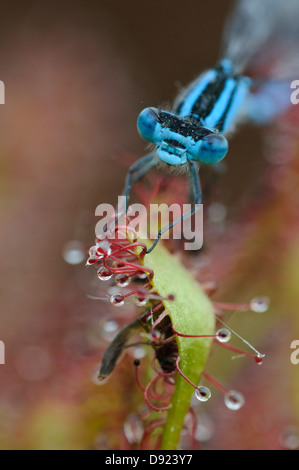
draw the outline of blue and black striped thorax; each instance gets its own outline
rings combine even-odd
[[[207,128],[212,128],[222,133],[228,131],[237,116],[241,106],[248,91],[251,81],[246,77],[236,74],[233,67],[230,62],[225,60],[214,68],[209,70],[204,73],[187,88],[176,100],[172,112],[180,117],[189,117],[190,121],[198,126],[203,126]]]
[[[236,74],[230,62],[225,60],[216,67],[205,72],[185,89],[177,98],[171,112],[150,108],[143,110],[139,116],[137,124],[141,136],[156,145],[158,157],[164,162],[170,165],[181,165],[190,160],[206,163],[214,163],[219,161],[226,155],[228,148],[227,140],[222,134],[228,131],[233,127],[239,116],[250,86],[250,79]]]

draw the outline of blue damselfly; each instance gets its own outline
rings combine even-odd
[[[232,133],[238,123],[244,121],[251,121],[259,124],[268,123],[287,110],[290,105],[290,84],[299,69],[298,51],[299,39],[299,0],[238,0],[224,28],[220,58],[216,66],[204,72],[180,93],[170,110],[147,107],[140,114],[137,121],[137,127],[140,134],[144,139],[152,144],[152,150],[132,165],[128,172],[124,190],[127,206],[132,185],[157,164],[169,170],[187,170],[190,178],[191,195],[195,204],[192,210],[159,231],[156,240],[148,252],[152,251],[163,234],[184,218],[191,216],[202,201],[202,192],[198,173],[200,164],[216,164],[226,156],[228,149],[227,136]],[[264,70],[261,77],[252,76],[249,72],[257,69]]]

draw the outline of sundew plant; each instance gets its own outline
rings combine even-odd
[[[192,394],[200,402],[206,402],[211,396],[210,388],[200,383],[202,376],[223,393],[225,406],[231,410],[239,410],[244,404],[244,397],[240,392],[227,389],[205,370],[206,362],[213,342],[237,354],[251,357],[261,366],[264,356],[245,340],[241,338],[249,350],[242,350],[230,343],[232,335],[240,336],[228,327],[224,321],[225,310],[265,312],[268,306],[268,299],[264,297],[254,298],[248,303],[234,304],[214,302],[209,298],[216,288],[213,282],[198,282],[183,261],[178,258],[177,253],[171,252],[161,245],[147,255],[147,244],[134,238],[134,234],[124,226],[119,226],[116,233],[125,230],[128,238],[105,238],[96,240],[96,244],[89,249],[88,265],[96,265],[98,278],[102,281],[109,281],[110,289],[117,289],[109,298],[112,305],[118,309],[128,302],[132,309],[138,308],[137,318],[125,325],[116,335],[105,352],[98,377],[100,381],[107,379],[116,366],[121,355],[129,348],[133,348],[136,357],[133,362],[136,376],[136,385],[141,389],[147,408],[163,416],[151,421],[139,437],[141,448],[147,448],[150,438],[150,433],[157,427],[161,427],[163,431],[156,444],[163,449],[176,449],[179,445],[183,426],[188,428],[191,446],[196,448],[196,438],[197,416],[191,405]],[[148,349],[148,358],[139,360],[140,346]],[[146,370],[140,373],[144,361]],[[147,383],[143,383],[148,375]]]
[[[121,398],[114,389],[113,395],[121,412],[121,438],[117,443],[106,436],[103,446],[107,448],[148,449],[199,449],[207,439],[209,425],[205,423],[205,405],[212,407],[214,397],[224,396],[222,406],[231,413],[240,412],[248,419],[254,419],[257,408],[250,412],[258,394],[249,384],[252,369],[242,378],[241,368],[248,368],[246,361],[264,368],[264,361],[274,361],[264,350],[267,326],[272,323],[251,315],[269,312],[269,299],[276,298],[275,267],[288,271],[294,269],[292,261],[298,255],[294,248],[297,218],[293,217],[297,198],[290,198],[290,186],[296,195],[297,157],[296,111],[291,104],[290,81],[284,76],[287,63],[289,76],[296,70],[292,56],[298,35],[294,14],[299,14],[299,6],[292,0],[288,0],[288,10],[275,0],[251,1],[238,1],[225,29],[221,58],[214,68],[209,69],[182,91],[171,108],[163,109],[148,107],[141,112],[137,121],[138,134],[150,143],[150,151],[130,167],[124,186],[124,206],[106,221],[89,250],[87,265],[93,266],[101,283],[101,299],[111,304],[117,312],[117,327],[102,357],[96,380],[109,395],[109,380],[121,381],[118,370],[125,364],[126,380],[131,392],[130,412],[124,413],[127,397],[121,407]],[[222,203],[208,203],[218,183],[211,175],[216,173],[219,182],[224,157],[229,166],[229,139],[237,123],[245,120],[260,125],[268,125],[268,143],[265,149],[268,165],[260,183],[263,190],[258,199],[254,197],[234,220],[228,216]],[[133,223],[135,215],[128,203],[134,186],[137,200],[147,209],[157,206],[182,208],[165,226],[162,214],[156,235],[152,237],[152,213],[141,233]],[[185,249],[185,233],[179,229],[188,218],[199,231],[196,216],[198,207],[202,202],[210,207],[203,217],[203,246],[191,251]],[[281,428],[280,444],[291,448],[297,442],[293,432]],[[241,376],[236,382],[242,390],[229,382],[234,369]],[[133,411],[136,389],[143,398],[143,407],[139,398]],[[268,52],[268,64],[260,62],[263,50]],[[212,373],[217,362],[223,364],[219,375]],[[235,326],[231,326],[232,312],[239,318]],[[264,72],[261,79],[252,76],[259,70]],[[186,213],[183,209],[189,200],[192,208]],[[278,307],[272,299],[270,313]],[[250,327],[245,327],[250,313]],[[281,253],[284,242],[288,249]],[[267,14],[267,23],[261,20]],[[138,219],[139,226],[145,217]]]

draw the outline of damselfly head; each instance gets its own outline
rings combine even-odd
[[[145,108],[140,114],[137,121],[137,127],[140,134],[144,139],[156,145],[159,159],[166,164],[174,166],[184,165],[191,160],[209,164],[217,163],[224,158],[228,150],[228,143],[226,138],[217,132],[199,125],[188,118],[180,117],[166,111],[161,111],[155,108]]]

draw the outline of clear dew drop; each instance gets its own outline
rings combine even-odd
[[[255,361],[257,365],[262,365],[263,363],[263,362],[265,355],[258,353],[255,358]]]
[[[209,388],[204,386],[200,386],[196,389],[195,394],[196,397],[199,401],[204,402],[205,402],[209,400],[211,396],[211,392]]]
[[[139,306],[145,306],[147,304],[148,300],[148,298],[140,298],[136,297],[135,302],[136,305]]]
[[[124,305],[124,296],[120,294],[113,294],[112,296],[111,294],[110,300],[111,304],[117,307]]]
[[[97,247],[96,245],[89,248],[89,257],[93,258],[96,257],[97,251]]]
[[[111,252],[111,249],[110,244],[107,240],[103,240],[95,245],[90,247],[89,252],[89,257],[91,258],[95,258],[99,261],[103,259],[105,257],[110,256]]]
[[[98,260],[100,260],[104,259],[105,256],[109,256],[109,252],[105,252],[107,251],[101,247],[98,247],[96,251],[96,254],[95,254]]]
[[[127,287],[129,285],[130,281],[130,277],[126,274],[120,274],[116,276],[115,281],[115,282],[118,287]]]
[[[226,343],[226,342],[230,341],[231,337],[231,333],[228,329],[222,328],[216,332],[216,334],[217,340],[222,343]]]
[[[270,299],[267,297],[256,297],[252,299],[250,303],[250,309],[254,312],[259,313],[263,313],[267,311],[269,307]]]
[[[86,262],[86,266],[92,265],[96,263],[97,261],[95,257],[89,257]]]
[[[113,275],[111,271],[103,266],[97,271],[97,275],[99,279],[103,281],[107,281],[111,279]]]
[[[65,262],[71,265],[75,265],[80,264],[85,260],[86,256],[84,249],[83,243],[79,241],[73,240],[68,242],[64,245],[62,255]]]
[[[224,402],[227,408],[231,410],[238,410],[245,404],[245,400],[243,395],[239,392],[234,390],[230,390],[225,394],[224,398]]]
[[[137,275],[138,279],[142,280],[146,280],[148,276],[147,275],[146,273],[142,272]]]

